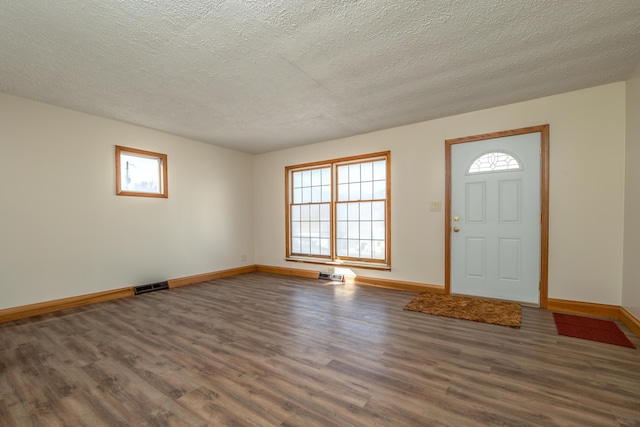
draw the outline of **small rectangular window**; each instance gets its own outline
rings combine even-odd
[[[116,146],[116,194],[124,196],[154,197],[163,198],[168,198],[167,179],[167,155],[153,152],[119,146]]]
[[[347,265],[369,266],[376,268],[390,268],[390,213],[389,152],[366,155],[286,167],[287,209],[287,259],[313,262],[337,263]]]

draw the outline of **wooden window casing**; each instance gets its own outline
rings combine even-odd
[[[116,195],[123,196],[151,197],[158,198],[168,198],[168,178],[167,155],[148,151],[120,146],[116,146],[115,154],[116,160]],[[134,158],[146,163],[155,162],[156,164],[151,173],[152,177],[151,186],[148,190],[145,188],[130,189],[127,182],[129,175],[129,169],[130,165],[127,159],[123,162],[123,157]]]
[[[391,241],[390,152],[382,152],[285,167],[285,190],[286,260],[293,261],[389,270],[391,266]]]

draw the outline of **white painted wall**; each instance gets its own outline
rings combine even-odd
[[[354,269],[357,275],[444,285],[444,212],[429,212],[429,201],[444,201],[444,143],[446,139],[550,123],[550,149],[551,153],[549,297],[562,299],[620,305],[622,277],[624,162],[625,135],[625,82],[593,88],[367,134],[259,155],[255,158],[255,255],[257,264],[313,269],[319,269],[314,265],[285,262],[284,185],[284,166],[391,149],[392,185],[392,272]]]
[[[638,166],[640,162],[640,63],[626,85],[626,149],[625,156],[626,160],[625,201],[624,256],[622,295],[622,305],[637,318],[640,319],[640,221],[640,170]]]
[[[0,288],[0,309],[74,296],[253,264],[253,156],[155,131],[7,95],[0,94]],[[169,199],[115,196],[115,144],[168,154]],[[247,254],[247,262],[241,262],[242,254]]]
[[[638,171],[627,165],[627,231],[624,287],[622,279],[625,139],[625,94],[627,101],[627,161],[637,163],[640,156],[638,146],[639,125],[632,119],[638,116],[640,101],[640,71],[633,80],[506,106],[255,156],[239,153],[179,137],[15,97],[0,94],[0,147],[3,159],[0,174],[0,309],[252,264],[314,269],[319,266],[284,262],[284,166],[384,150],[392,151],[392,272],[355,269],[361,275],[442,285],[444,281],[444,212],[429,212],[429,201],[444,201],[444,139],[548,123],[551,127],[550,297],[625,306],[640,317],[639,271],[636,258],[640,229],[630,221],[640,212]],[[115,196],[114,145],[122,145],[169,154],[169,200]]]

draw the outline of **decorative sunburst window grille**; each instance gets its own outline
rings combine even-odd
[[[521,163],[513,156],[504,152],[490,152],[482,155],[475,159],[471,164],[468,170],[468,174],[473,174],[499,171],[514,170],[522,170]]]

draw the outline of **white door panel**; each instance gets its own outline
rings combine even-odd
[[[451,145],[451,212],[452,216],[451,247],[451,293],[480,296],[519,301],[534,304],[539,304],[540,258],[540,155],[541,133],[525,134]],[[470,173],[470,167],[481,155],[492,152],[506,152],[519,161],[520,169],[492,170]]]

